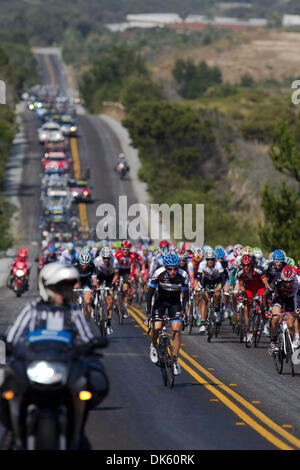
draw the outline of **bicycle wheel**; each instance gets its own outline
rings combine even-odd
[[[106,304],[105,306],[103,301],[100,306],[99,312],[100,314],[99,328],[101,336],[103,336],[103,337],[107,335],[107,328],[106,330],[107,324],[107,317]]]
[[[292,376],[294,377],[295,374],[294,369],[294,365],[292,359],[293,351],[291,339],[289,334],[288,330],[285,330],[285,334],[286,352],[286,363],[289,363],[290,365]]]
[[[192,331],[192,329],[195,325],[195,307],[196,309],[195,303],[195,299],[194,297],[190,306],[188,318],[189,331],[189,335],[191,335]]]
[[[264,321],[262,316],[258,316],[258,318],[255,326],[254,337],[254,346],[257,347],[260,341],[264,325]]]
[[[280,348],[278,352],[273,355],[275,366],[275,370],[276,368],[277,373],[282,374],[283,368],[283,350]]]
[[[244,319],[244,313],[243,308],[242,306],[239,310],[239,332],[238,332],[240,340],[240,343],[242,343],[244,338],[244,332],[245,328]]]
[[[218,321],[215,322],[215,337],[217,337],[218,336],[220,332],[221,326],[223,319],[223,308],[221,305],[220,310],[218,316]]]
[[[246,347],[249,348],[254,344],[255,338],[255,328],[258,315],[257,314],[252,312],[251,315],[250,319],[249,324],[247,335],[245,343]]]
[[[117,303],[116,307],[117,309],[117,313],[120,325],[123,325],[123,300],[122,292],[118,292]]]
[[[174,366],[173,351],[170,339],[166,336],[163,340],[162,344],[159,344],[159,352],[160,366],[164,385],[173,388],[174,384]]]
[[[207,328],[208,336],[207,341],[211,343],[211,339],[215,332],[215,310],[213,307],[209,307],[208,312],[208,324]]]

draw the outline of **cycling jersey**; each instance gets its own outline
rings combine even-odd
[[[110,276],[119,270],[119,264],[118,260],[114,257],[111,257],[109,263],[106,264],[103,260],[103,258],[101,255],[96,258],[95,257],[94,263],[97,269],[97,274],[100,274],[104,276]]]
[[[270,284],[275,281],[275,280],[280,278],[281,272],[284,266],[288,265],[287,264],[286,262],[283,262],[279,268],[277,268],[275,263],[276,262],[272,261],[268,264],[268,266],[266,270],[266,274],[269,284]]]
[[[151,309],[152,297],[155,291],[156,287],[158,287],[158,297],[156,303],[166,302],[170,304],[179,305],[181,304],[181,291],[183,291],[183,302],[182,309],[184,309],[186,305],[188,298],[188,277],[187,273],[183,270],[179,268],[177,273],[175,277],[173,278],[170,277],[165,266],[157,269],[152,277],[149,288],[147,296],[147,311],[150,315]]]
[[[74,267],[79,271],[79,277],[80,275],[79,281],[81,288],[86,286],[91,287],[92,285],[92,277],[97,275],[97,273],[96,268],[94,262],[91,261],[88,265],[86,269],[83,269],[78,260],[74,263]]]
[[[120,272],[123,270],[130,270],[131,268],[131,274],[134,274],[135,270],[136,259],[136,255],[133,253],[128,253],[130,254],[125,256],[122,250],[120,250],[116,252],[115,257],[119,263],[119,268]]]
[[[210,281],[214,281],[219,278],[224,278],[224,270],[220,262],[219,261],[215,261],[212,267],[209,267],[206,260],[203,260],[199,265],[198,274],[199,272],[200,279],[206,279]]]

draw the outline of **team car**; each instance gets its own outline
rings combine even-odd
[[[68,186],[69,192],[73,202],[90,202],[92,201],[92,197],[91,190],[88,186],[88,184],[86,180],[74,179],[69,179],[68,184]]]
[[[73,136],[77,136],[78,130],[78,128],[72,116],[70,115],[62,115],[60,121],[60,125],[62,132],[65,136],[69,136],[69,137]]]
[[[64,152],[46,152],[42,158],[42,162],[43,168],[44,173],[56,173],[69,172],[71,168],[72,160],[71,158],[68,158]]]
[[[59,142],[64,141],[64,136],[59,125],[59,124],[56,123],[52,121],[48,122],[47,122],[40,127],[37,132],[38,132],[38,138],[39,142],[42,146],[46,142]]]

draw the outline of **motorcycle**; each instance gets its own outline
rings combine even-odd
[[[84,434],[84,427],[89,410],[98,404],[108,393],[109,384],[102,365],[92,357],[102,357],[94,349],[106,347],[108,343],[106,338],[98,338],[89,343],[78,346],[74,346],[72,339],[72,332],[64,330],[60,331],[41,329],[29,333],[26,343],[16,347],[6,344],[6,356],[5,377],[1,390],[1,420],[7,430],[1,444],[1,448],[16,450],[67,450],[90,449],[90,444]]]
[[[25,290],[26,290],[28,283],[28,268],[26,264],[27,263],[19,262],[13,267],[12,274],[11,286],[12,288],[15,292],[17,297],[20,297]]]
[[[120,162],[115,168],[118,173],[119,173],[121,181],[122,180],[124,179],[126,175],[129,170],[129,169],[128,165],[124,162]]]

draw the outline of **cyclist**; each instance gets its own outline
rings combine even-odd
[[[119,264],[116,258],[112,256],[112,250],[108,247],[102,247],[100,254],[94,261],[97,271],[98,284],[100,287],[102,283],[105,282],[107,287],[114,288],[115,284],[119,278]],[[110,335],[114,332],[111,327],[111,322],[113,310],[113,298],[111,292],[107,297],[107,308],[108,312],[107,329],[107,334]]]
[[[201,323],[200,304],[200,293],[198,281],[198,273],[199,265],[203,258],[203,251],[200,247],[196,247],[193,251],[193,258],[189,260],[188,265],[188,272],[190,283],[190,289],[196,289],[195,299],[196,307],[196,316],[197,314],[196,322],[196,326],[200,327]]]
[[[180,260],[180,268],[187,272],[188,272],[188,254],[185,249],[180,249],[178,253],[178,256]],[[177,253],[172,253],[175,254]]]
[[[213,248],[209,247],[208,249],[207,246],[204,250],[205,261],[204,259],[199,265],[198,274],[199,283],[203,289],[214,289],[215,293],[214,296],[214,300],[216,308],[216,312],[219,313],[220,309],[221,291],[225,283],[225,275],[224,270],[220,262],[216,260],[216,254]],[[206,330],[207,306],[209,299],[208,295],[205,291],[200,302],[201,321],[201,325],[199,331],[202,334],[204,334]]]
[[[254,247],[253,250],[253,255],[255,259],[255,262],[256,266],[260,267],[264,267],[265,263],[266,260],[264,259],[262,250],[258,247]]]
[[[280,249],[276,249],[272,254],[272,260],[268,265],[266,270],[266,274],[269,284],[273,283],[276,279],[280,279],[281,275],[281,272],[284,266],[288,265],[287,264],[285,260],[285,256],[284,252]]]
[[[257,294],[260,298],[269,286],[266,276],[262,268],[256,266],[253,262],[253,258],[250,254],[242,255],[241,262],[241,267],[237,271],[236,276],[239,282],[239,286],[247,301],[245,305],[244,314],[245,324],[245,328],[247,332],[247,337],[243,339],[246,339],[250,341],[253,333],[249,330],[249,322],[251,309],[250,307],[253,297]]]
[[[83,289],[83,300],[86,307],[85,312],[86,321],[90,322],[91,315],[92,311],[93,289],[98,287],[97,277],[97,273],[95,265],[92,260],[91,256],[88,251],[83,251],[79,256],[77,261],[75,261],[74,266],[79,272],[79,282],[75,284],[75,289],[79,288]]]
[[[151,279],[156,269],[163,266],[163,257],[170,253],[169,246],[169,242],[166,240],[162,240],[159,244],[159,248],[158,252],[152,259],[149,271],[149,278]]]
[[[215,254],[216,252],[216,258],[221,264],[224,270],[225,279],[224,292],[225,294],[229,294],[230,286],[228,263],[227,256],[225,250],[221,247],[216,247]],[[229,317],[230,317],[230,301],[229,303],[230,298],[229,295],[225,295],[224,298],[224,310],[225,308],[224,317],[225,319]]]
[[[178,375],[182,372],[177,361],[181,342],[181,329],[184,316],[183,312],[185,311],[188,300],[188,276],[186,272],[180,268],[180,260],[178,256],[174,254],[170,254],[164,257],[164,266],[157,269],[154,274],[151,280],[147,296],[147,317],[145,322],[149,322],[151,315],[154,322],[152,338],[152,342],[150,346],[150,358],[153,363],[158,363],[158,358],[156,345],[160,331],[162,327],[161,319],[168,309],[168,316],[171,320],[171,325],[173,333],[173,346],[174,368],[174,374]],[[152,302],[152,298],[157,286],[158,290],[158,296],[154,303],[152,311],[151,312]],[[181,304],[181,292],[183,292],[183,298]]]
[[[287,323],[291,337],[294,338],[293,347],[299,347],[299,334],[294,336],[294,328],[295,318],[294,314],[297,307],[296,299],[299,286],[297,277],[292,266],[286,265],[282,270],[279,278],[277,277],[270,285],[266,293],[267,295],[270,291],[273,295],[272,305],[272,312],[270,334],[270,343],[268,349],[270,355],[278,351],[277,342],[277,335],[279,324],[280,316],[283,313],[287,312],[291,315],[287,315]]]
[[[77,258],[77,251],[76,251],[73,243],[72,242],[68,242],[67,244],[67,248],[64,250],[62,252],[58,260],[61,264],[62,263],[69,265],[74,264]]]
[[[135,253],[131,253],[130,250],[132,246],[131,242],[127,240],[123,240],[121,244],[122,249],[116,252],[115,257],[119,263],[119,275],[123,280],[123,291],[124,297],[123,295],[124,307],[124,315],[123,313],[124,318],[128,318],[127,304],[128,300],[129,288],[129,284],[131,284],[135,271],[136,257]]]

